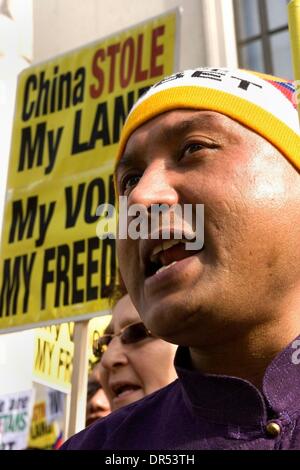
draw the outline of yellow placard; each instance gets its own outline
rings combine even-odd
[[[2,238],[0,276],[0,330],[18,328],[31,325],[88,317],[107,310],[116,272],[115,240],[113,234],[115,227],[114,220],[107,217],[107,203],[114,204],[112,171],[115,152],[123,122],[131,107],[145,88],[174,71],[175,40],[177,11],[174,11],[101,41],[27,69],[19,77]],[[99,220],[102,228],[103,239],[99,239]]]
[[[46,411],[46,401],[42,401],[35,403],[31,422],[29,439],[28,446],[33,449],[51,449],[56,440],[58,436],[58,432],[56,422],[47,422]]]
[[[39,328],[36,330],[34,353],[33,379],[41,382],[47,385],[67,391],[69,391],[71,386],[73,363],[74,345],[72,339],[72,335],[74,327],[74,323],[62,323],[64,324],[49,327]]]
[[[70,322],[36,329],[34,351],[33,380],[43,384],[67,393],[71,390],[71,384],[73,365],[74,344],[73,339],[74,323]],[[97,360],[93,353],[92,345],[94,340],[98,338],[103,332],[110,320],[110,315],[105,315],[101,317],[96,317],[90,320],[88,330],[88,355],[90,368]]]

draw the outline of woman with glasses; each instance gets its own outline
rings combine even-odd
[[[134,402],[172,382],[177,377],[173,364],[176,346],[154,337],[141,321],[139,316],[128,295],[124,295],[115,305],[112,312],[112,319],[103,336],[97,341],[96,350],[100,358],[100,377],[103,388],[109,400],[112,411]]]

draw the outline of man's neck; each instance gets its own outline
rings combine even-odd
[[[288,322],[285,320],[281,322],[279,321],[259,325],[242,335],[237,335],[226,341],[222,342],[203,348],[190,348],[192,363],[194,368],[205,373],[238,377],[245,379],[254,384],[257,388],[262,389],[263,379],[266,368],[278,353],[287,347],[290,342],[300,334],[300,316],[298,313],[299,319],[295,318]]]

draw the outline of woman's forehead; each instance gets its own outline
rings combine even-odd
[[[126,326],[139,320],[140,318],[137,312],[130,299],[129,295],[126,295],[119,300],[115,306],[112,312],[112,319],[109,325],[113,331],[118,330]]]

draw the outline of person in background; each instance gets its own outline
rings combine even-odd
[[[97,420],[105,417],[111,412],[109,402],[103,389],[101,384],[100,375],[100,364],[98,360],[89,374],[88,379],[87,401],[86,410],[86,426],[88,426]]]
[[[141,321],[139,316],[128,294],[124,295],[124,291],[119,290],[115,296],[115,304],[112,310],[112,318],[102,337],[98,341],[98,353],[100,357],[99,370],[101,384],[110,404],[111,410],[113,411],[138,400],[167,385],[176,378],[176,374],[173,363],[176,350],[176,346],[153,336]]]

